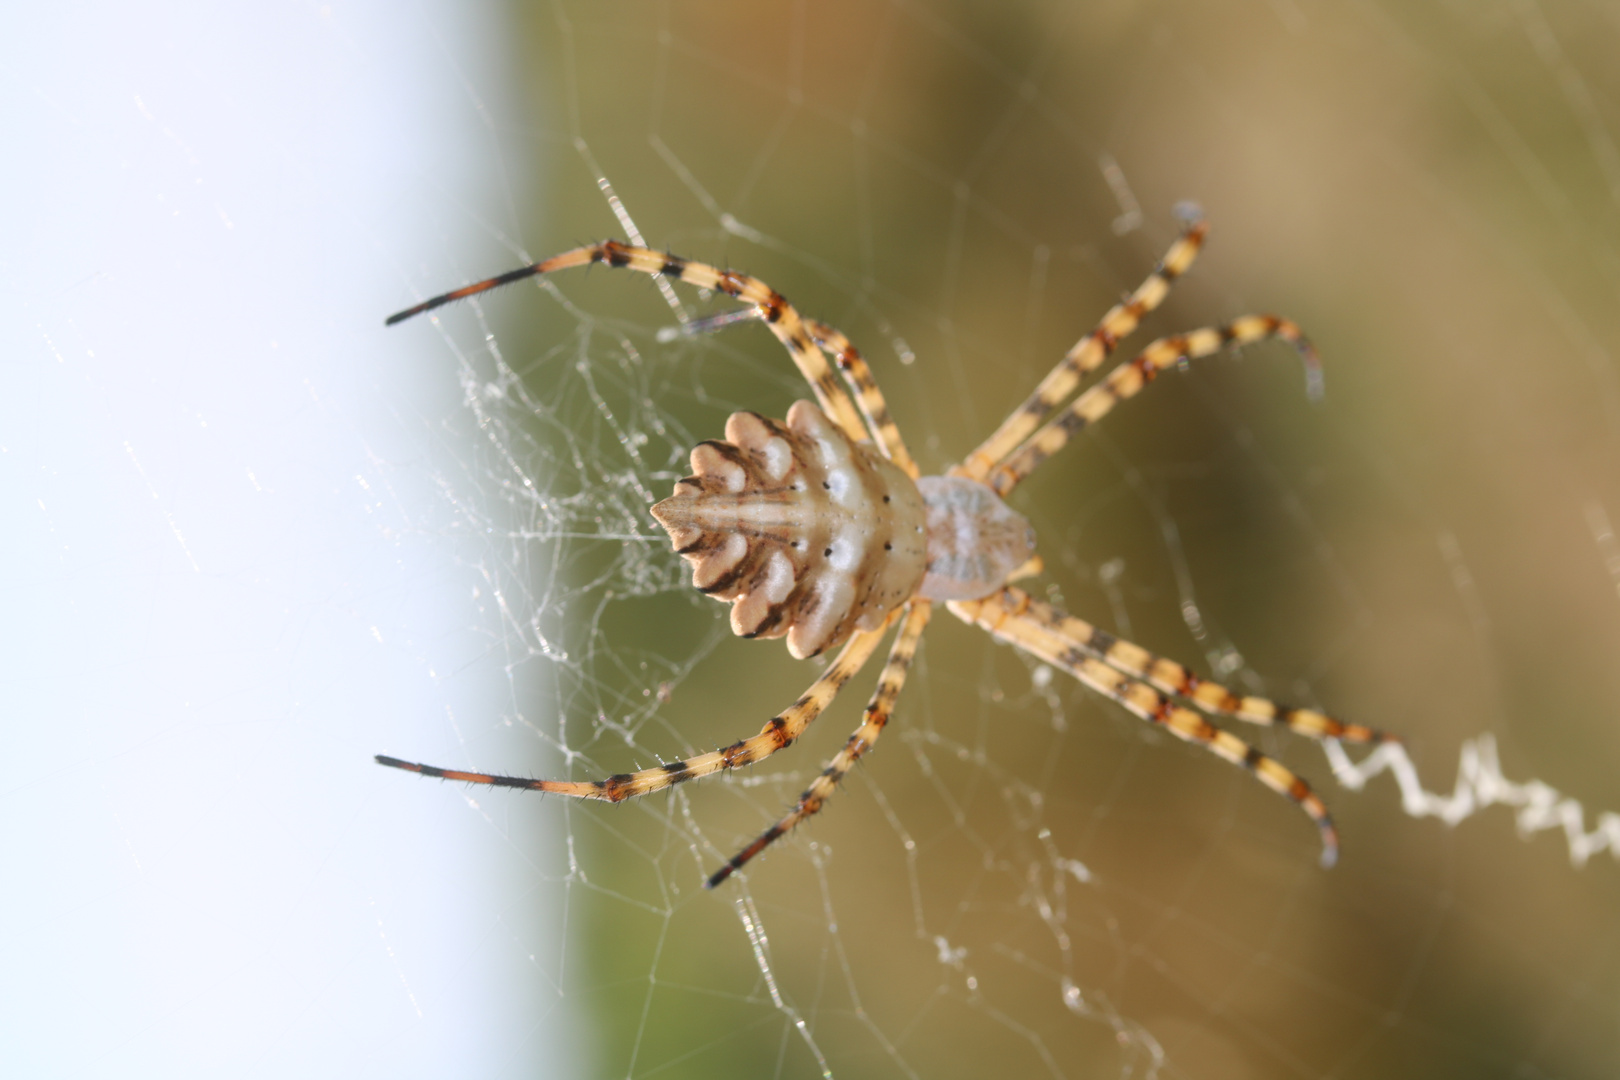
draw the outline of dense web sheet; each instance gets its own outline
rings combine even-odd
[[[1233,24],[1168,6],[1088,17],[1021,9],[1004,17],[900,4],[875,11],[759,8],[748,28],[671,9],[557,8],[525,24],[550,107],[534,152],[551,165],[537,229],[491,231],[522,261],[608,234],[751,272],[851,335],[867,354],[926,473],[966,453],[1164,247],[1174,198],[1198,195],[1212,216],[1211,251],[1140,339],[1262,309],[1301,320],[1326,354],[1328,400],[1313,407],[1283,346],[1203,362],[1135,399],[1039,473],[1015,502],[1035,519],[1050,572],[1036,588],[1079,614],[1242,688],[1377,723],[1407,740],[1369,752],[1227,725],[1305,772],[1341,818],[1347,865],[1322,876],[1297,813],[1225,766],[1171,745],[1053,671],[936,618],[890,734],[824,814],[712,896],[698,889],[705,875],[788,805],[854,723],[847,700],[789,751],[751,770],[611,808],[476,789],[421,797],[521,801],[567,837],[567,857],[535,862],[535,880],[564,893],[579,951],[564,990],[594,1002],[593,1050],[605,1073],[929,1076],[969,1058],[1048,1075],[1602,1074],[1620,1050],[1602,1025],[1614,1002],[1612,894],[1619,827],[1607,767],[1575,761],[1616,752],[1597,719],[1620,705],[1604,660],[1616,645],[1613,319],[1577,297],[1613,295],[1612,202],[1584,178],[1609,168],[1612,115],[1592,56],[1568,53],[1578,26],[1615,40],[1598,9],[1504,6],[1485,13],[1262,6]],[[807,391],[769,335],[745,323],[685,336],[676,326],[731,310],[726,300],[596,267],[493,293],[402,332],[441,334],[480,432],[477,454],[446,492],[483,536],[493,637],[514,675],[512,715],[535,741],[521,750],[469,726],[384,751],[451,767],[588,779],[702,752],[752,733],[815,676],[774,645],[729,639],[720,606],[696,595],[645,511],[736,407],[779,415]],[[429,266],[410,280],[421,297],[500,269]],[[1482,83],[1496,54],[1508,54],[1534,92]],[[1503,455],[1565,469],[1558,484],[1522,483]],[[1433,150],[1439,130],[1487,162],[1472,170]],[[1534,623],[1572,645],[1553,655],[1519,632]],[[1369,56],[1395,67],[1386,87],[1356,81]],[[1535,145],[1539,130],[1560,124],[1576,145]],[[1543,537],[1525,525],[1561,515],[1577,524]],[[1577,227],[1587,197],[1605,225]],[[1353,161],[1365,187],[1333,178]]]

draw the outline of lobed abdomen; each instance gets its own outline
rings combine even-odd
[[[693,475],[678,482],[674,494],[651,509],[677,550],[692,566],[694,587],[732,604],[732,631],[744,637],[786,637],[790,653],[800,659],[839,645],[854,631],[878,628],[891,611],[915,595],[927,569],[924,501],[909,476],[868,446],[851,442],[812,402],[798,401],[789,410],[785,424],[747,411],[731,415],[726,426],[726,440],[701,443],[690,453]]]

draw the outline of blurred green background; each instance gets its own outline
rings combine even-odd
[[[1617,239],[1620,7],[1599,3],[1167,3],[566,3],[514,6],[508,47],[524,115],[492,127],[524,253],[535,257],[621,231],[596,185],[606,176],[652,246],[748,271],[847,332],[866,353],[925,472],[940,471],[973,447],[1121,292],[1134,288],[1175,234],[1174,202],[1198,200],[1212,224],[1205,253],[1140,339],[1261,310],[1285,313],[1306,327],[1325,359],[1328,396],[1313,405],[1287,348],[1262,346],[1164,378],[1043,469],[1013,500],[1036,524],[1049,573],[1036,586],[1082,616],[1239,685],[1400,733],[1430,790],[1450,791],[1463,741],[1493,732],[1509,778],[1540,778],[1596,810],[1620,806],[1620,598],[1603,519],[1620,520]],[[569,838],[514,873],[513,893],[564,895],[572,952],[558,991],[588,1009],[591,1076],[955,1076],[1607,1076],[1620,1067],[1620,875],[1606,854],[1578,871],[1556,833],[1521,842],[1504,808],[1452,828],[1406,817],[1387,775],[1358,795],[1339,788],[1314,747],[1253,728],[1239,733],[1300,768],[1330,803],[1344,834],[1341,866],[1318,871],[1314,835],[1301,813],[1228,766],[1158,735],[1062,678],[1043,688],[1025,661],[940,612],[888,735],[824,814],[721,891],[703,893],[700,878],[779,813],[856,723],[865,680],[796,747],[754,771],[615,809],[542,800],[501,810]],[[569,666],[533,665],[536,694],[555,694],[580,761],[566,762],[525,730],[474,744],[483,768],[585,776],[654,763],[749,735],[814,677],[779,646],[725,638],[720,606],[691,596],[662,546],[583,546],[566,565],[583,590],[558,633],[588,643]],[[603,475],[634,474],[660,497],[681,469],[682,436],[715,437],[736,407],[780,415],[804,390],[768,334],[746,325],[698,342],[657,343],[672,314],[647,279],[592,270],[553,282],[568,306],[520,288],[444,320],[473,353],[487,327],[527,393],[580,424],[571,442],[537,426],[511,442],[585,450]],[[633,462],[600,421],[604,403],[651,441]],[[490,228],[491,262],[470,276],[503,269],[509,233]],[[581,390],[580,360],[602,373],[592,395]]]

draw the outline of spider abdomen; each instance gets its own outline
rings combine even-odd
[[[731,627],[740,637],[786,637],[789,652],[801,659],[842,643],[855,630],[877,629],[891,611],[915,595],[926,570],[928,551],[923,497],[907,474],[867,445],[854,443],[813,404],[802,400],[791,407],[784,423],[749,412],[734,413],[727,421],[724,440],[701,443],[690,453],[693,475],[677,482],[673,495],[652,507],[653,515],[669,534],[675,550],[691,563],[695,588],[732,604]]]

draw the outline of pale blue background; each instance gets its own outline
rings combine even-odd
[[[370,762],[414,722],[442,730],[447,711],[478,709],[502,683],[473,628],[471,577],[436,531],[439,422],[456,411],[456,385],[430,335],[384,334],[381,317],[408,300],[411,275],[440,276],[503,225],[507,171],[491,133],[505,121],[497,6],[437,3],[219,5],[173,3],[33,5],[14,11],[3,41],[6,223],[0,250],[0,496],[3,500],[4,781],[0,781],[0,1050],[6,1076],[528,1075],[576,1072],[562,1010],[542,971],[499,971],[513,932],[546,915],[543,898],[502,891],[503,851],[455,849],[438,838],[448,806]],[[461,228],[457,213],[494,224]]]

